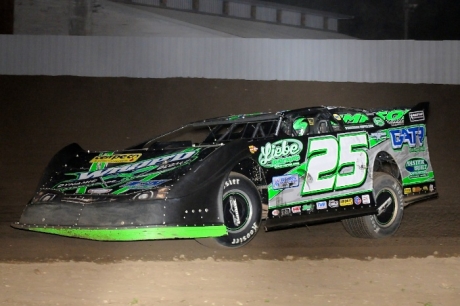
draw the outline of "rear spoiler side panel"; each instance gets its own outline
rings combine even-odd
[[[404,122],[405,125],[420,124],[426,124],[428,118],[429,110],[429,102],[420,102],[409,110],[405,115]]]

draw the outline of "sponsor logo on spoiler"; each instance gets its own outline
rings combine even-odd
[[[388,131],[390,132],[392,147],[394,149],[401,149],[406,143],[410,148],[419,147],[424,147],[425,131],[425,126],[415,126],[413,127],[399,129],[395,129]]]
[[[413,112],[409,112],[409,117],[411,122],[416,122],[423,121],[425,120],[425,116],[423,111],[415,111]]]

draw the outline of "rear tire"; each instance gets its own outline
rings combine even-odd
[[[349,234],[355,237],[364,238],[383,238],[391,236],[398,230],[403,216],[404,202],[402,188],[398,180],[388,174],[380,172],[376,172],[374,175],[374,197],[378,206],[382,211],[376,214],[342,220],[342,223]],[[382,204],[388,203],[387,209],[383,209]]]
[[[231,172],[223,184],[222,209],[223,209],[224,223],[227,228],[228,235],[214,238],[197,239],[199,243],[209,247],[213,247],[236,248],[241,247],[249,243],[255,236],[258,231],[261,222],[262,210],[261,198],[253,182],[246,177],[238,173]]]

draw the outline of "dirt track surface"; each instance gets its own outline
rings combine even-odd
[[[458,196],[459,142],[460,86],[291,82],[272,82],[184,79],[151,80],[141,79],[105,79],[66,77],[24,77],[0,76],[0,96],[3,102],[0,117],[0,132],[2,153],[0,191],[0,279],[0,305],[34,305],[49,302],[72,305],[128,304],[153,304],[146,301],[161,301],[162,295],[154,290],[143,299],[127,291],[113,300],[94,287],[92,298],[85,302],[76,290],[80,283],[89,286],[94,279],[86,281],[87,277],[97,278],[112,263],[111,270],[119,269],[121,274],[106,275],[112,292],[121,290],[114,277],[126,284],[131,282],[158,289],[156,273],[166,273],[165,284],[171,280],[167,303],[204,304],[206,294],[198,295],[209,283],[193,283],[197,291],[174,296],[182,281],[188,279],[199,280],[198,275],[216,286],[215,303],[228,305],[267,304],[257,290],[268,292],[267,301],[276,304],[301,304],[295,295],[308,294],[313,304],[331,303],[338,304],[391,305],[391,299],[385,300],[381,298],[410,290],[415,295],[407,296],[408,305],[455,305],[459,299],[459,272],[460,236]],[[248,246],[235,250],[211,250],[193,241],[95,242],[16,230],[10,227],[10,223],[17,221],[25,204],[33,194],[42,171],[53,154],[68,143],[77,142],[85,149],[96,150],[122,149],[190,121],[230,114],[280,110],[319,105],[336,105],[366,107],[413,105],[421,101],[432,101],[428,127],[429,146],[440,198],[407,207],[400,229],[394,237],[382,240],[359,239],[348,236],[340,223],[331,223],[267,233],[261,231]],[[60,280],[73,288],[65,300],[47,300],[46,294],[36,301],[27,299],[27,293],[39,292],[36,281],[50,290],[60,288],[54,280]],[[12,275],[21,276],[30,291],[15,291],[22,283],[11,279]],[[304,288],[296,281],[286,279],[288,275],[299,278],[309,274]],[[233,287],[229,287],[220,269],[227,271]],[[225,291],[226,287],[245,297],[241,300]],[[256,288],[261,276],[270,282]],[[186,269],[196,269],[203,272],[187,275]],[[370,291],[369,300],[357,293]],[[237,282],[238,272],[244,277],[244,282]],[[390,266],[400,263],[399,273]],[[318,293],[318,300],[313,299],[312,288]],[[332,285],[341,277],[348,281]],[[332,289],[322,283],[329,278]],[[367,287],[379,282],[374,291]],[[425,287],[432,282],[433,292]],[[125,271],[133,271],[135,275],[127,276]],[[352,292],[343,300],[343,292]],[[312,281],[318,274],[322,280]],[[15,293],[25,294],[22,300]],[[387,277],[379,279],[383,272]],[[400,288],[395,284],[407,284]],[[417,294],[424,299],[417,300]]]
[[[447,305],[457,305],[460,298],[460,286],[458,282],[460,274],[460,258],[437,259],[430,257],[421,259],[378,259],[363,261],[349,259],[319,260],[286,260],[282,262],[262,260],[239,262],[217,261],[213,259],[188,261],[183,259],[172,262],[128,262],[106,265],[67,262],[13,265],[1,264],[0,304],[15,305],[196,305],[412,305],[432,306]]]

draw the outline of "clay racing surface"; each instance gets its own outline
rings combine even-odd
[[[460,86],[421,85],[279,82],[183,79],[152,80],[61,77],[24,77],[0,76],[0,96],[2,100],[0,127],[2,160],[0,166],[0,305],[178,305],[288,305],[456,305],[460,299],[460,235],[458,198],[459,142]],[[12,229],[10,223],[17,221],[25,204],[33,194],[42,171],[53,154],[68,143],[77,142],[85,149],[96,150],[122,149],[190,121],[230,114],[280,110],[319,105],[335,105],[365,107],[410,106],[422,101],[431,101],[431,111],[427,128],[431,159],[436,175],[439,198],[411,206],[406,209],[401,227],[395,236],[384,240],[369,240],[350,237],[339,222],[266,233],[261,231],[248,246],[235,250],[209,249],[192,240],[128,242],[99,242],[48,235]]]

